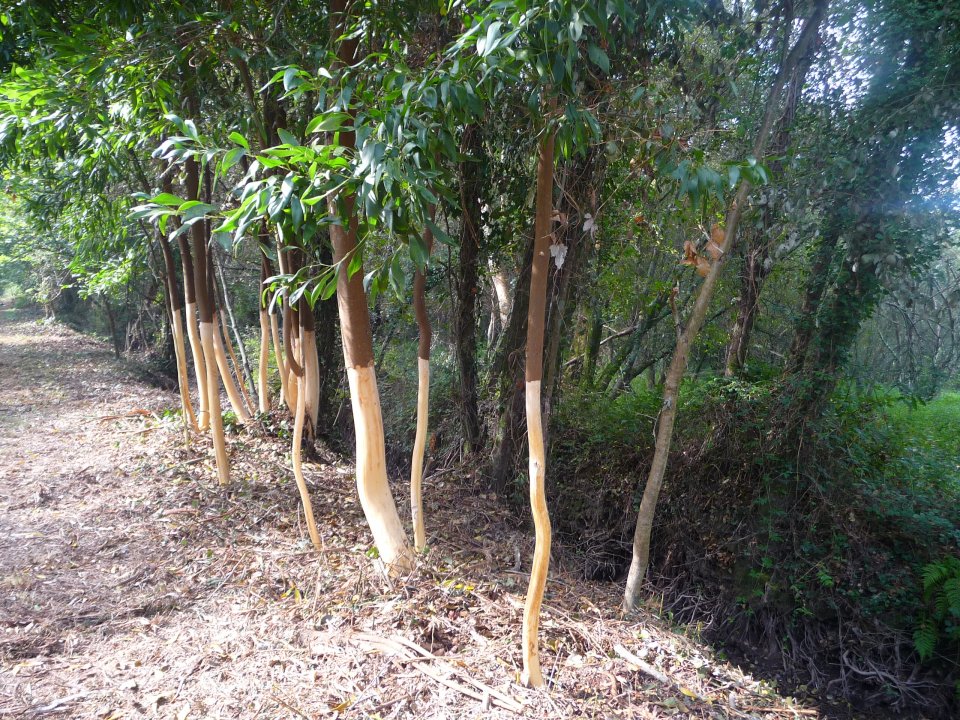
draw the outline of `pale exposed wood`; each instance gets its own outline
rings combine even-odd
[[[195,302],[187,302],[185,306],[185,311],[187,332],[194,364],[194,369],[198,390],[199,408],[197,414],[198,427],[200,431],[207,431],[210,425],[209,396],[206,380],[205,362],[200,334],[198,326],[196,304]]]
[[[319,361],[316,342],[316,334],[314,330],[302,330],[301,349],[301,365],[304,370],[304,390],[306,406],[306,418],[309,422],[307,429],[309,437],[314,437],[317,429],[320,391],[319,380]]]
[[[226,451],[220,402],[217,362],[215,358],[214,337],[216,326],[211,322],[204,322],[199,324],[199,330],[205,362],[206,385],[208,393],[208,403],[210,419],[210,427],[215,451],[218,479],[221,485],[228,485],[230,481],[230,472],[229,461]]]
[[[200,431],[192,405],[189,392],[188,375],[184,337],[183,321],[179,309],[173,309],[171,313],[172,321],[172,330],[178,375],[178,383],[182,406],[185,414],[185,419],[195,431]]]
[[[269,382],[269,359],[271,336],[270,320],[269,315],[265,309],[260,309],[259,318],[261,331],[260,352],[258,367],[258,408],[260,413],[268,413],[270,409]]]
[[[414,563],[398,513],[389,487],[386,469],[383,426],[380,402],[374,368],[370,366],[346,368],[350,388],[357,447],[356,471],[359,499],[372,532],[379,555],[391,576],[413,570]]]
[[[411,466],[411,481],[410,485],[411,499],[411,513],[414,537],[414,549],[419,552],[424,550],[426,546],[425,526],[423,517],[422,486],[423,464],[428,426],[429,402],[430,360],[423,358],[418,358],[418,389],[416,431]]]
[[[323,549],[313,513],[309,492],[302,471],[302,443],[306,412],[306,392],[300,392],[297,399],[292,447],[292,463],[295,477],[301,500],[308,532],[314,547],[318,550]],[[302,389],[306,387],[306,381],[299,384]],[[301,327],[301,336],[304,332]]]
[[[540,395],[540,381],[528,381],[526,385],[526,405],[529,451],[530,502],[535,527],[536,539],[529,585],[525,602],[522,632],[523,668],[522,681],[532,687],[541,687],[544,683],[539,661],[538,642],[539,616],[549,567],[551,535],[551,526],[545,498],[545,474],[546,464],[541,420]]]
[[[214,314],[211,332],[212,349],[214,353],[215,365],[219,370],[219,374],[225,389],[230,404],[239,421],[243,424],[249,423],[251,419],[236,386],[225,352],[222,338],[220,332],[219,323],[216,322],[218,314]]]

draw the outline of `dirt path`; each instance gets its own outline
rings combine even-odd
[[[106,347],[71,331],[0,308],[0,718],[490,718],[519,716],[502,704],[521,703],[521,717],[698,718],[754,717],[751,708],[763,709],[765,718],[798,717],[793,702],[716,659],[700,645],[651,619],[629,623],[614,618],[619,587],[591,584],[559,571],[551,580],[542,622],[545,670],[553,686],[549,694],[518,686],[519,630],[526,576],[515,560],[529,557],[530,537],[496,502],[467,480],[427,478],[427,513],[432,550],[414,578],[391,585],[376,574],[349,467],[313,462],[306,469],[325,548],[318,558],[306,539],[288,466],[283,424],[233,432],[229,438],[234,484],[227,492],[215,486],[211,451],[202,437],[185,450],[176,418],[164,415],[179,399],[144,382],[136,364],[116,361]],[[670,678],[666,685],[617,656],[616,645],[625,646]],[[401,642],[414,642],[433,657],[419,655]],[[400,507],[407,506],[401,482],[395,489]]]

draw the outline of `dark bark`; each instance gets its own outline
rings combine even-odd
[[[461,223],[455,305],[456,309],[453,326],[454,345],[460,380],[460,417],[464,441],[469,452],[478,450],[481,444],[481,430],[477,388],[478,384],[476,359],[477,339],[477,310],[479,282],[479,255],[481,235],[480,218],[482,183],[482,167],[480,161],[483,151],[482,136],[478,126],[470,125],[465,128],[461,146],[462,157],[458,166],[460,187]]]

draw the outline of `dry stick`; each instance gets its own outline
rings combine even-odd
[[[294,430],[292,444],[292,463],[297,486],[300,494],[309,535],[314,546],[318,550],[322,550],[322,543],[317,528],[308,489],[303,475],[301,462],[303,433],[306,410],[306,383],[301,381],[298,385],[299,390],[297,398]],[[304,332],[301,325],[301,339]]]
[[[527,326],[525,388],[526,417],[528,429],[530,501],[535,529],[535,548],[525,603],[522,628],[523,682],[531,687],[541,687],[544,683],[539,661],[538,646],[539,616],[546,584],[550,560],[551,528],[545,495],[545,480],[546,462],[541,411],[541,390],[546,294],[553,205],[554,133],[549,128],[541,141],[537,174],[534,250],[531,273]]]
[[[416,431],[411,465],[410,498],[415,551],[422,552],[426,546],[426,539],[423,512],[422,489],[423,465],[429,418],[430,348],[432,337],[432,330],[426,305],[425,292],[426,279],[425,270],[417,269],[414,279],[413,296],[414,309],[419,332],[418,357],[418,385]],[[427,263],[433,246],[433,234],[428,226],[423,234],[427,252]],[[435,205],[429,212],[431,219],[435,214]]]
[[[679,337],[666,379],[663,402],[658,422],[654,456],[642,498],[633,540],[632,558],[623,598],[623,611],[630,612],[637,610],[641,588],[649,560],[650,539],[655,511],[668,460],[677,410],[680,383],[685,372],[690,349],[703,323],[725,260],[732,248],[741,213],[750,193],[750,183],[744,179],[726,215],[724,236],[718,259],[712,265],[701,287],[686,327]],[[825,11],[828,0],[818,0],[813,12],[806,22],[796,43],[782,64],[768,97],[764,117],[753,146],[753,156],[758,159],[763,158],[769,135],[778,111],[778,99],[787,78],[817,32]]]
[[[702,702],[709,703],[710,700],[689,688],[684,686],[661,671],[657,669],[626,649],[624,646],[617,644],[614,648],[615,652],[622,658],[662,684],[675,688],[682,694]]]

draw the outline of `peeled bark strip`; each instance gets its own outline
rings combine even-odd
[[[673,357],[666,377],[662,407],[658,420],[654,455],[642,498],[633,540],[632,558],[624,593],[623,610],[630,613],[638,607],[642,582],[645,576],[649,560],[651,529],[669,455],[677,409],[680,383],[685,372],[690,349],[704,321],[725,261],[733,245],[742,211],[752,187],[744,180],[726,214],[724,236],[718,259],[713,263],[703,282],[686,326],[679,335]],[[826,9],[827,0],[819,0],[805,24],[796,43],[784,60],[768,96],[763,120],[754,143],[753,156],[762,160],[779,107],[779,98],[786,80],[791,74],[818,30]]]
[[[423,465],[429,417],[430,349],[432,338],[432,329],[427,311],[425,293],[426,278],[424,270],[418,269],[415,274],[413,292],[414,309],[419,331],[418,360],[418,385],[416,431],[411,464],[410,499],[415,551],[420,552],[426,548],[426,539],[423,513],[422,490]],[[433,240],[432,232],[426,228],[424,236],[428,257],[432,250]]]
[[[330,225],[330,234],[335,263],[339,266],[337,292],[343,349],[350,390],[356,438],[356,471],[359,498],[380,555],[389,573],[396,574],[414,569],[413,556],[388,485],[381,407],[376,382],[370,321],[361,267],[349,278],[347,272],[351,257],[356,250],[357,221],[354,215],[354,195],[333,195],[329,201],[330,215],[349,219],[347,225]],[[333,0],[330,5],[331,35],[339,43],[338,58],[340,64],[350,66],[356,59],[358,39],[344,36],[349,24],[346,0]],[[347,148],[355,147],[355,134],[348,130],[339,132],[340,145]]]
[[[306,523],[311,541],[317,550],[323,549],[313,513],[309,492],[302,471],[302,444],[304,427],[306,415],[306,392],[300,392],[297,399],[294,430],[292,442],[292,464],[297,485],[300,495]],[[301,346],[304,346],[303,330],[301,326]],[[301,388],[305,387],[306,383],[301,383]]]
[[[547,280],[549,267],[553,202],[554,136],[552,131],[548,131],[541,144],[538,164],[534,247],[527,321],[526,374],[525,397],[529,451],[530,502],[535,528],[535,547],[524,611],[522,634],[523,667],[522,682],[533,687],[541,687],[544,683],[540,666],[538,650],[539,616],[549,569],[551,538],[551,526],[545,496],[545,479],[546,463],[541,412],[541,390]]]

